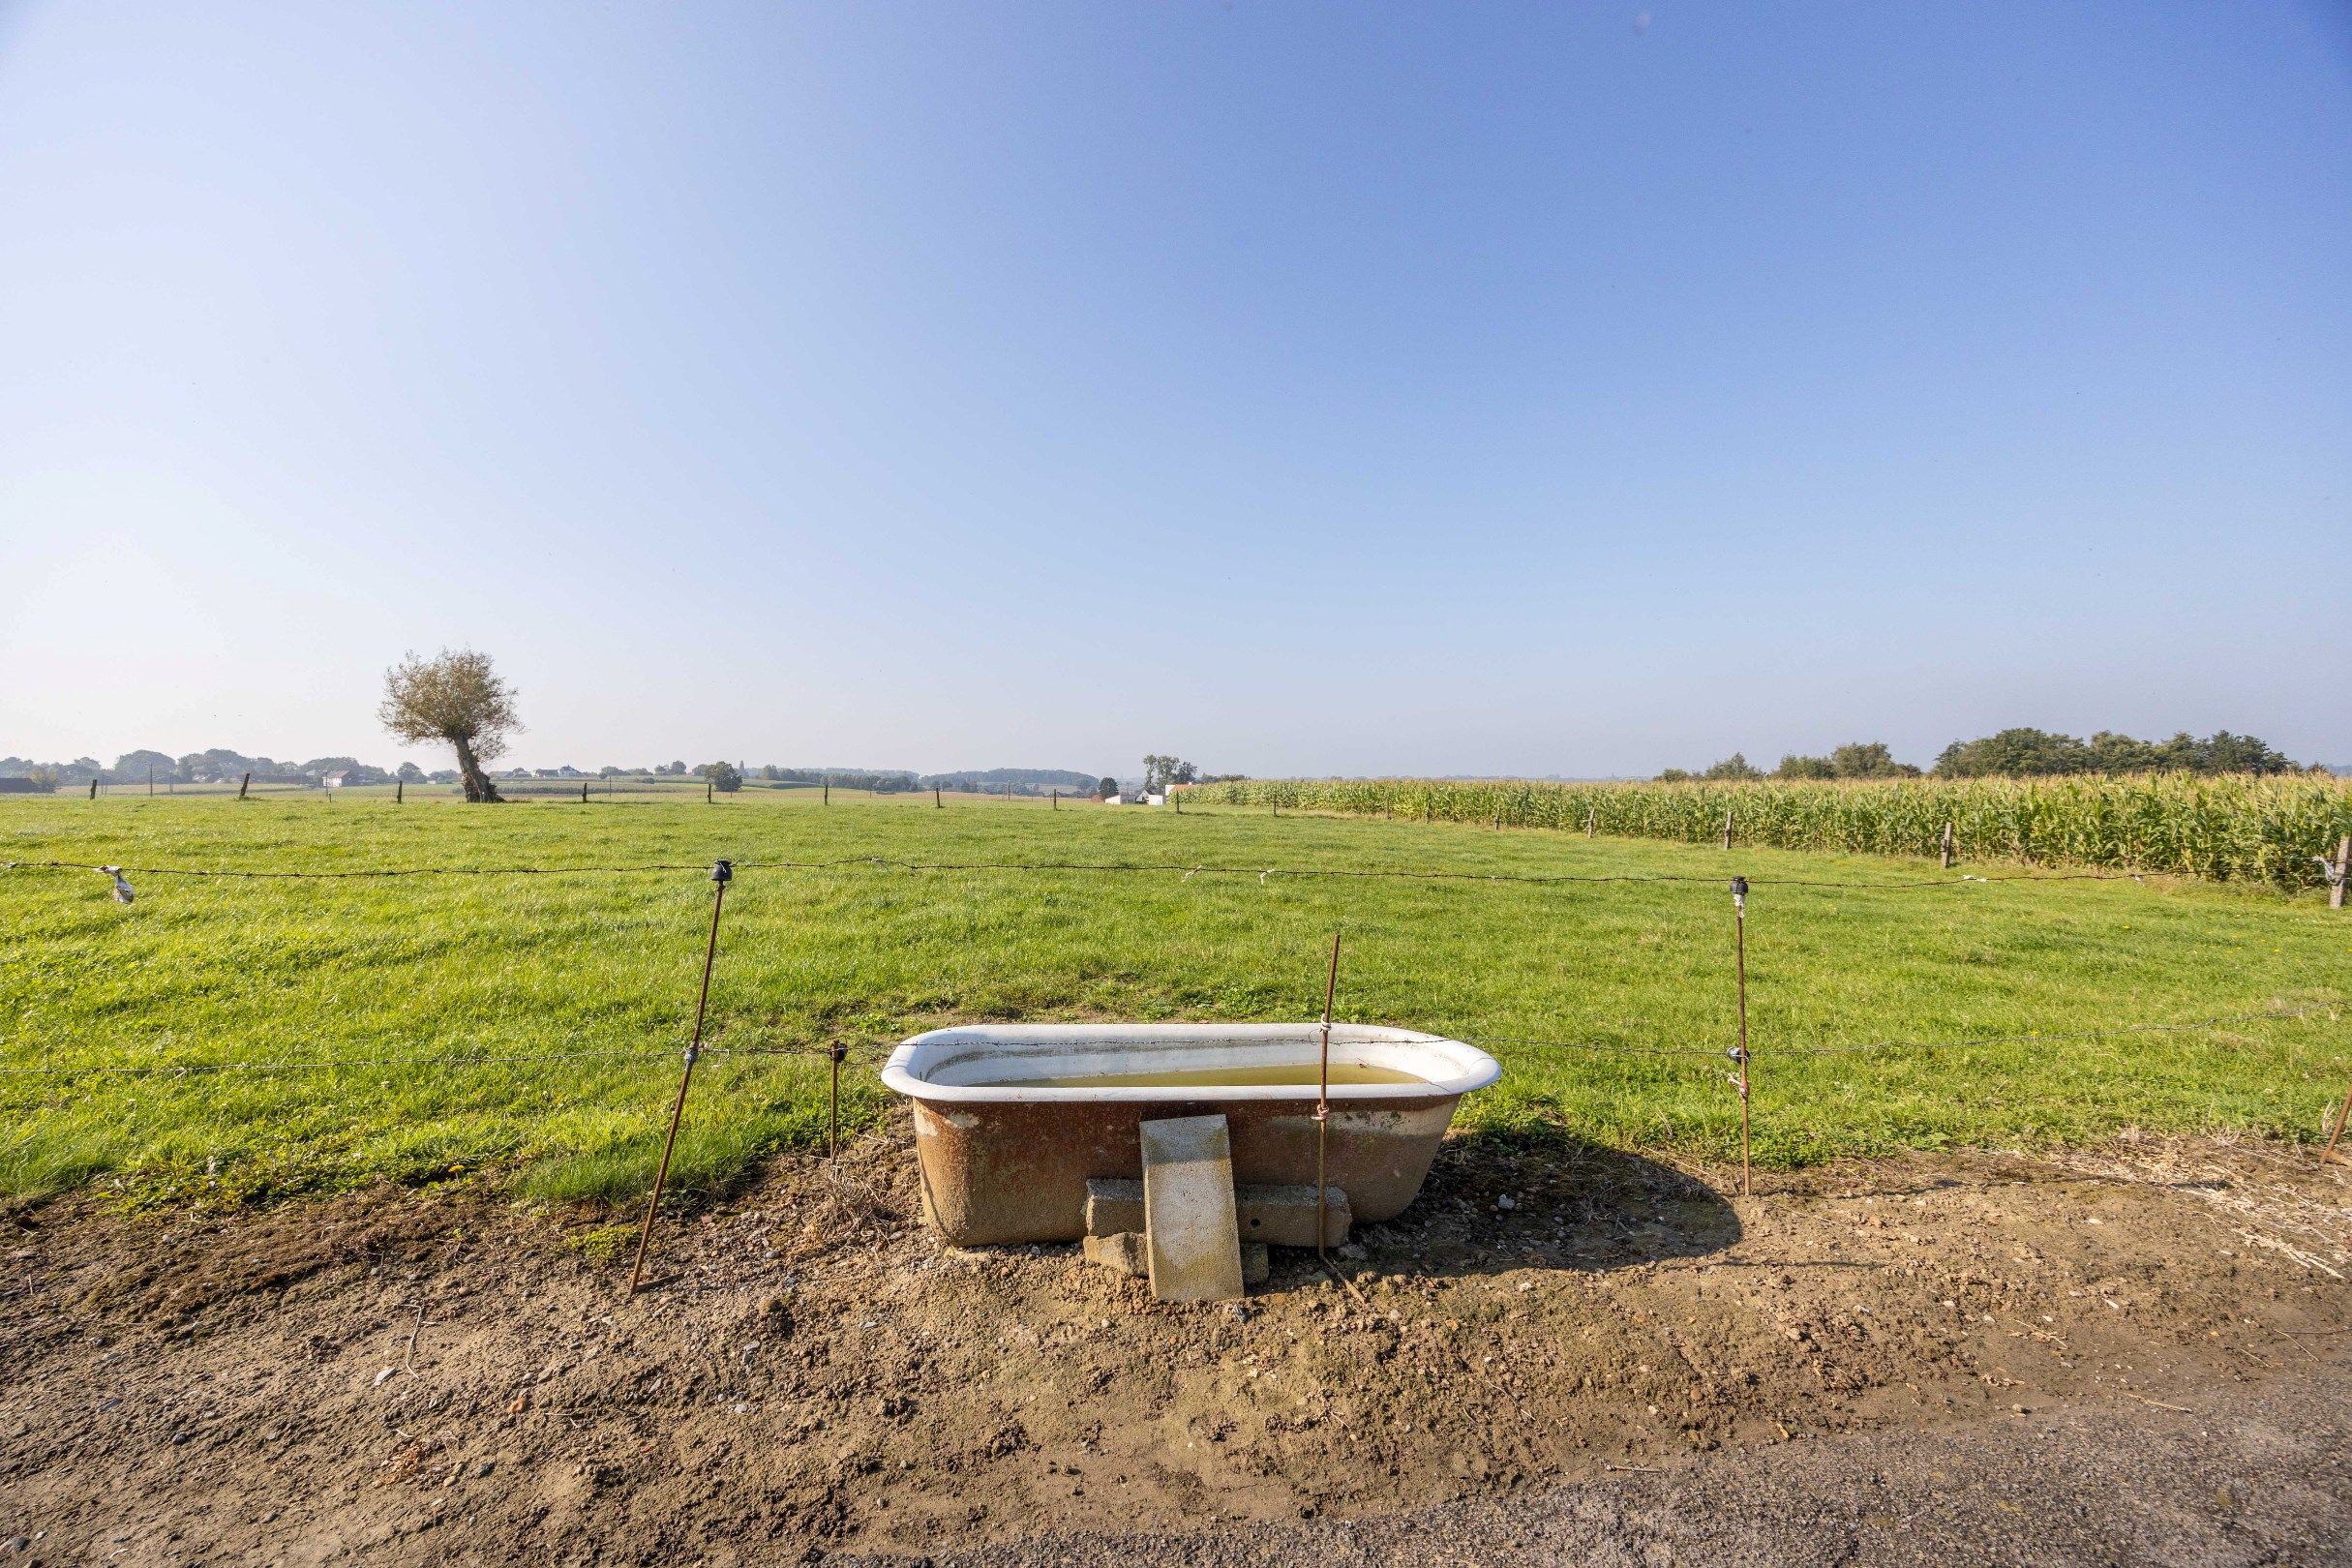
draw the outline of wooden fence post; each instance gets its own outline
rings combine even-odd
[[[1727,806],[1723,829],[1723,848],[1727,851],[1732,850],[1734,837],[1734,815],[1732,807]]]
[[[238,794],[238,799],[243,800],[247,799],[247,794],[250,784],[252,775],[250,769],[243,774]]]
[[[1943,868],[1947,870],[1953,867],[1955,855],[1955,830],[1953,822],[1948,819],[1943,829],[1941,844],[1941,859]]]
[[[823,782],[823,804],[829,805],[829,775]]]
[[[2347,876],[2352,874],[2352,833],[2339,838],[2336,860],[2335,874],[2331,881],[2330,908],[2339,910],[2345,907]]]
[[[396,804],[404,803],[405,799],[405,780],[396,779]]]
[[[1597,807],[1588,805],[1586,830],[1588,839],[1595,836],[1597,818]]]
[[[1054,787],[1052,794],[1052,809],[1058,811],[1059,796],[1059,792],[1058,787]]]
[[[935,809],[944,809],[941,787],[935,783],[934,790],[934,799]]]
[[[97,799],[99,786],[97,777],[93,776],[90,782],[88,799],[93,802]]]

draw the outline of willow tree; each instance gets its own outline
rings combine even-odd
[[[481,765],[505,753],[509,737],[523,728],[515,709],[513,689],[497,677],[489,655],[468,649],[445,650],[433,659],[422,659],[412,652],[387,672],[379,718],[391,734],[405,742],[444,741],[454,747],[466,799],[471,802],[498,802],[501,798]]]

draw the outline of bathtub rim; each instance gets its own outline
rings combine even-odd
[[[1314,1099],[1313,1085],[1263,1084],[1140,1085],[1109,1088],[940,1084],[918,1074],[948,1064],[952,1048],[976,1046],[1033,1047],[1038,1055],[1053,1054],[1053,1047],[1083,1043],[1102,1047],[1088,1055],[1118,1055],[1122,1041],[1139,1045],[1296,1043],[1311,1053],[1318,1046],[1321,1026],[1318,1022],[1244,1024],[1171,1022],[989,1025],[950,1026],[909,1038],[893,1049],[880,1075],[885,1086],[913,1100],[936,1104],[1069,1103],[1147,1103],[1295,1101]],[[1424,1047],[1452,1072],[1408,1084],[1332,1084],[1329,1093],[1334,1101],[1451,1100],[1493,1084],[1501,1075],[1499,1061],[1472,1044],[1443,1036],[1399,1028],[1334,1021],[1331,1027],[1335,1057],[1343,1046]]]

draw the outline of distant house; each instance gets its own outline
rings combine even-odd
[[[323,787],[332,790],[346,787],[353,781],[353,776],[347,769],[325,774],[320,781]]]
[[[1101,798],[1104,804],[1111,805],[1119,805],[1124,803],[1122,795],[1112,794]]]
[[[0,794],[41,794],[53,793],[55,786],[18,775],[17,777],[0,777]]]
[[[1150,806],[1162,806],[1165,802],[1165,795],[1161,793],[1147,793],[1144,798],[1144,803]]]

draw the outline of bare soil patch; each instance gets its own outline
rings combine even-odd
[[[2106,1401],[2172,1411],[2216,1384],[2320,1374],[2352,1330],[2352,1173],[2267,1144],[2139,1139],[2066,1156],[1931,1155],[1774,1178],[1741,1200],[1720,1177],[1555,1141],[1453,1138],[1416,1207],[1363,1235],[1344,1288],[1293,1253],[1245,1308],[1167,1308],[1065,1247],[958,1252],[920,1227],[904,1129],[845,1153],[840,1173],[799,1160],[656,1239],[668,1282],[631,1302],[620,1295],[626,1261],[593,1258],[596,1217],[530,1213],[473,1191],[386,1191],[260,1212],[122,1219],[79,1198],[13,1217],[0,1257],[0,1543],[39,1562],[782,1560],[838,1553],[927,1553],[1026,1537],[1194,1531],[1236,1521],[1346,1520],[1840,1433],[1930,1430]]]

